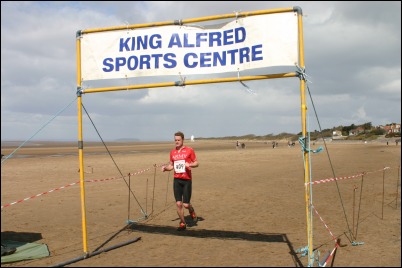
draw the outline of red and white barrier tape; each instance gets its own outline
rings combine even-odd
[[[312,206],[312,207],[319,218],[324,225],[325,227],[332,237],[332,238],[335,242],[335,246],[331,253],[329,255],[326,259],[325,262],[320,264],[320,267],[325,267],[332,257],[335,251],[339,245],[337,241],[337,239],[331,231],[327,225],[319,214],[317,210],[316,210],[314,206]]]
[[[32,196],[26,198],[7,204],[1,206],[1,209],[26,201],[49,193],[54,192],[58,190],[64,189],[70,186],[80,183],[80,181],[76,181],[78,182],[71,183],[67,185],[61,187],[55,188],[45,192]],[[85,180],[85,182],[98,182],[112,180],[117,178],[112,177],[114,178],[110,178],[95,180]],[[136,175],[144,173],[144,172],[149,170],[152,168],[146,168],[148,169],[141,170],[134,173],[130,173],[129,175]],[[156,165],[155,163],[154,167],[158,167],[159,165]],[[164,164],[160,165],[161,167]]]
[[[360,176],[381,171],[388,169],[390,169],[390,167],[386,167],[380,170],[369,172],[364,172],[356,175],[343,177],[333,178],[326,179],[310,182],[305,183],[305,185],[310,184],[317,184],[329,182],[341,180],[347,179],[351,179],[360,177]]]
[[[335,246],[328,257],[322,265],[321,263],[321,267],[325,267],[327,264],[332,258],[335,252],[335,251],[339,246],[339,245],[337,242]]]
[[[9,206],[14,205],[18,203],[32,199],[49,193],[59,190],[63,189],[76,184],[80,182],[79,181],[77,182],[76,182],[69,184],[68,185],[53,189],[46,192],[41,193],[36,195],[19,200],[5,205],[2,205],[1,208],[2,209]]]
[[[333,239],[334,240],[336,241],[337,239],[333,234],[327,225],[319,214],[317,210],[316,210],[314,206],[312,206],[312,207],[319,218],[324,225],[328,232],[329,232]]]

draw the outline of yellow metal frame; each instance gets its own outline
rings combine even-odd
[[[300,68],[304,71],[304,47],[302,17],[302,10],[298,7],[284,8],[247,12],[243,12],[212,16],[181,20],[120,26],[82,30],[77,32],[76,48],[77,52],[76,58],[77,64],[77,90],[78,100],[77,104],[78,112],[78,142],[80,170],[81,203],[82,219],[83,249],[86,255],[88,255],[86,219],[85,196],[83,146],[82,119],[82,94],[124,90],[132,90],[148,88],[167,87],[191,85],[217,83],[233,82],[254,80],[297,77],[301,74],[296,72],[275,74],[239,77],[208,79],[178,82],[170,82],[110,87],[86,89],[82,90],[81,71],[81,66],[80,35],[91,33],[129,29],[164,26],[171,25],[181,25],[191,23],[206,21],[245,17],[257,15],[292,12],[297,12],[298,18],[298,28],[299,58]],[[307,227],[308,254],[309,258],[308,262],[311,267],[313,263],[313,248],[312,243],[313,239],[312,230],[310,185],[309,183],[310,173],[308,151],[304,150],[304,175],[305,195]],[[306,119],[307,108],[305,94],[305,79],[300,78],[301,113],[302,129],[303,138],[307,136]]]

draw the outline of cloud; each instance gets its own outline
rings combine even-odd
[[[134,24],[169,21],[250,11],[299,6],[303,11],[303,33],[305,66],[309,81],[306,96],[311,127],[316,129],[318,119],[323,129],[341,125],[362,124],[368,121],[375,125],[401,121],[401,2],[366,2],[362,10],[361,2],[317,2],[293,1],[284,2],[238,1],[193,2],[181,1],[136,1],[132,2],[112,1],[89,2],[85,1],[37,2],[1,1],[1,122],[2,140],[26,140],[36,133],[46,123],[51,122],[36,135],[34,139],[65,140],[75,140],[77,136],[77,88],[76,33],[80,30]],[[299,133],[301,124],[300,107],[301,102],[299,78],[287,78],[250,81],[243,82],[249,89],[239,82],[218,83],[180,87],[149,88],[89,94],[82,94],[83,104],[103,139],[110,140],[130,137],[145,140],[170,140],[172,133],[180,129],[197,137],[213,137],[251,134],[262,135],[284,132]],[[134,79],[103,81],[87,81],[82,88],[145,84],[217,78],[226,76],[237,77],[237,73],[176,77],[139,77]],[[84,139],[100,140],[91,122],[84,111]],[[276,72],[294,72],[295,69],[268,68],[240,74],[249,75]],[[320,118],[315,118],[314,109]]]

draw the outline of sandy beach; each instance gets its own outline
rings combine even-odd
[[[50,257],[4,264],[4,267],[82,266],[93,267],[125,267],[130,266],[163,267],[213,266],[228,267],[303,267],[308,266],[307,256],[303,256],[303,250],[308,244],[303,158],[301,146],[288,147],[286,142],[280,142],[278,148],[272,148],[270,141],[245,141],[246,149],[236,149],[235,141],[199,140],[192,142],[186,140],[185,145],[195,148],[200,166],[193,170],[193,191],[192,202],[200,220],[194,224],[186,212],[189,227],[181,233],[176,230],[179,223],[172,191],[172,172],[161,172],[160,166],[169,161],[169,152],[174,146],[174,142],[120,142],[106,143],[107,149],[100,143],[84,143],[84,193],[80,184],[77,142],[38,142],[22,148],[1,164],[1,227],[2,239],[48,244]],[[315,143],[312,149],[323,148],[322,152],[310,154],[313,233],[314,267],[339,244],[326,265],[336,267],[401,267],[401,194],[400,183],[401,147],[395,143],[373,142],[335,143]],[[14,151],[16,146],[2,146],[1,153],[6,156]],[[85,248],[89,254],[98,253],[74,262],[70,261],[84,256]]]

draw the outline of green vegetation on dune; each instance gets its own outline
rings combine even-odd
[[[308,133],[310,140],[316,140],[320,139],[333,138],[334,132],[337,131],[342,135],[337,139],[342,140],[375,140],[382,137],[387,138],[396,138],[400,137],[400,133],[387,133],[383,128],[379,127],[373,127],[370,121],[369,122],[361,125],[340,126],[329,129],[325,129],[321,131],[316,130]],[[302,131],[297,134],[283,132],[275,135],[273,134],[262,135],[260,136],[254,134],[250,134],[239,136],[210,137],[206,138],[202,137],[195,138],[200,140],[205,139],[230,140],[278,140],[297,141],[302,135]],[[354,130],[359,128],[359,133],[354,135],[350,135],[350,131]]]

